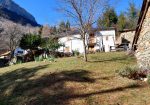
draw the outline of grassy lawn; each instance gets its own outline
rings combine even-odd
[[[134,57],[129,57],[122,52],[114,53],[101,53],[97,54],[89,55],[89,62],[87,63],[83,62],[81,58],[71,57],[73,58],[65,58],[57,59],[56,62],[51,63],[49,62],[34,62],[3,68],[0,69],[0,105],[150,105],[150,89],[148,85],[139,81],[135,81],[120,77],[115,71],[124,67],[128,65],[135,65],[136,61]]]

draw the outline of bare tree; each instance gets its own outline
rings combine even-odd
[[[62,3],[59,5],[61,6],[59,10],[65,14],[70,17],[71,22],[74,22],[77,27],[78,31],[79,30],[81,37],[82,41],[83,39],[84,51],[84,60],[87,61],[87,40],[86,36],[89,31],[90,33],[93,24],[97,21],[97,17],[99,16],[102,11],[102,9],[106,1],[109,1],[107,0],[61,0],[58,2]]]
[[[5,22],[5,24],[2,24],[3,29],[4,29],[1,33],[1,38],[2,38],[9,49],[11,51],[13,51],[18,45],[21,38],[23,34],[23,29],[21,25],[20,24],[16,24],[12,22]]]

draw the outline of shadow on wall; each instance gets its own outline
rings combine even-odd
[[[96,78],[90,78],[90,76],[91,72],[84,70],[76,70],[66,71],[49,74],[47,74],[39,78],[35,79],[31,79],[31,77],[34,77],[36,72],[45,68],[49,65],[43,65],[45,66],[41,66],[33,68],[28,69],[26,68],[22,68],[6,74],[0,76],[0,84],[1,82],[0,89],[0,105],[7,105],[11,103],[13,105],[69,105],[69,100],[80,98],[86,98],[90,96],[107,93],[122,91],[126,89],[133,88],[140,88],[140,86],[138,85],[134,85],[122,87],[119,87],[111,89],[101,90],[96,92],[84,93],[75,93],[75,88],[67,88],[65,84],[67,82],[72,82],[87,83],[92,84],[96,82]]]

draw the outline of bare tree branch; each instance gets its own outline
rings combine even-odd
[[[79,32],[80,32],[81,37],[83,41],[84,49],[84,58],[86,62],[87,60],[87,51],[86,53],[87,47],[87,40],[86,36],[88,32],[92,29],[92,26],[98,19],[99,14],[102,12],[102,8],[106,5],[102,5],[106,3],[104,2],[109,0],[61,0],[59,1],[61,5],[60,7],[61,11],[63,11],[64,14],[66,14],[71,17],[71,20],[77,24]]]

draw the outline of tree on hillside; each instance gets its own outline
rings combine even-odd
[[[19,44],[20,40],[23,35],[24,30],[22,26],[20,24],[16,24],[11,22],[12,23],[8,22],[7,24],[7,22],[4,24],[2,24],[3,30],[1,33],[1,39],[3,39],[6,45],[6,47],[8,47],[10,51],[13,51]]]
[[[70,22],[68,21],[66,22],[62,21],[61,23],[60,21],[59,28],[59,32],[65,32],[69,30],[70,30]]]
[[[104,1],[107,1],[105,0],[60,0],[60,6],[61,4],[60,11],[61,12],[62,12],[70,18],[75,25],[79,31],[82,39],[83,41],[84,49],[83,47],[84,51],[84,60],[87,61],[87,53],[86,49],[87,51],[86,37],[87,31],[88,33],[91,29],[91,27],[97,20],[97,14],[98,16],[101,12],[101,7],[103,7],[103,5]]]
[[[123,29],[127,28],[127,20],[125,15],[123,14],[125,13],[121,13],[118,18],[118,21],[117,25],[118,29],[122,31]]]
[[[66,30],[66,25],[64,21],[62,21],[61,23],[60,21],[59,27],[59,31],[62,32]]]
[[[70,22],[68,20],[66,23],[66,29],[69,30],[70,30],[71,26],[70,27]]]
[[[118,19],[117,15],[114,9],[114,8],[107,7],[104,12],[103,15],[99,17],[98,22],[98,27],[101,28],[107,28],[116,26]]]
[[[139,15],[139,11],[136,7],[134,2],[129,2],[129,7],[127,13],[128,24],[128,28],[133,29],[137,28],[136,27]]]

